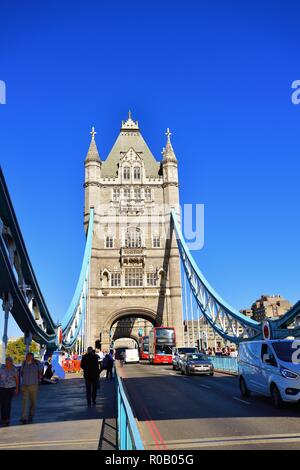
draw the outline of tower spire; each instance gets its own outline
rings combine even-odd
[[[170,136],[173,135],[168,127],[165,134],[167,137],[166,147],[163,150],[162,155],[163,153],[163,162],[168,162],[172,161],[177,163],[177,161],[172,145]]]
[[[94,140],[95,136],[97,133],[95,130],[94,126],[92,126],[92,129],[90,133],[92,136],[92,140]]]
[[[165,134],[167,137],[167,143],[171,144],[169,143],[171,143],[170,140],[170,136],[173,134],[171,133],[169,128],[167,128],[167,130]]]
[[[92,161],[101,162],[100,156],[99,154],[95,140],[95,136],[97,132],[95,130],[94,126],[92,126],[92,130],[90,132],[91,136],[91,140],[90,144],[85,161],[88,162],[88,161]]]

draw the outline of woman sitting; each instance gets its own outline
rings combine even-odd
[[[41,383],[44,384],[56,384],[58,381],[58,379],[52,379],[53,376],[55,371],[52,369],[52,365],[48,362],[45,363],[46,368]]]

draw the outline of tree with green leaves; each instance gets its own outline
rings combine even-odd
[[[9,341],[7,347],[6,356],[10,356],[12,357],[15,364],[20,364],[25,359],[25,355],[26,347],[24,343],[24,339],[21,337],[14,341]],[[36,342],[32,342],[30,348],[30,352],[34,353],[38,353],[39,351],[39,346]]]

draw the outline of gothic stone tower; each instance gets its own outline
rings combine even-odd
[[[84,224],[87,231],[90,207],[94,207],[94,229],[91,265],[89,313],[87,321],[87,342],[93,346],[99,339],[102,348],[108,348],[110,343],[110,329],[118,321],[127,318],[142,318],[157,326],[172,326],[176,327],[177,344],[181,344],[183,339],[182,320],[181,285],[179,254],[174,233],[170,224],[170,210],[174,208],[179,216],[179,202],[177,160],[171,144],[169,129],[167,133],[167,142],[162,161],[156,160],[142,137],[137,121],[133,121],[129,112],[128,118],[122,125],[119,135],[106,160],[102,162],[96,145],[94,127],[91,133],[92,138],[85,162],[85,201]]]

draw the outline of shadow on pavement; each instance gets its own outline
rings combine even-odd
[[[300,411],[300,404],[286,404],[283,409],[276,409],[267,397],[253,395],[243,403],[236,399],[241,399],[237,377],[231,376],[181,376],[179,373],[175,375],[150,375],[146,372],[147,376],[127,377],[126,366],[122,372],[125,387],[138,421],[157,420],[184,420],[204,418],[277,417],[295,417],[299,419]],[[159,373],[159,368],[155,369]]]

